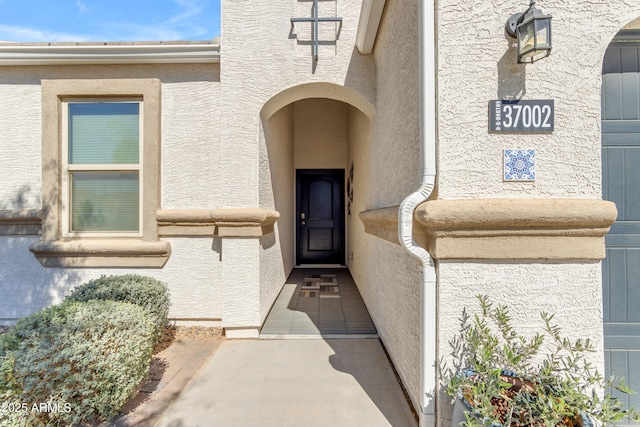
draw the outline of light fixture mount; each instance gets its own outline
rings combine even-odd
[[[529,7],[522,13],[516,13],[510,16],[505,25],[506,33],[511,37],[517,39],[518,59],[518,63],[532,63],[549,55],[552,47],[551,42],[551,15],[546,15],[539,9],[535,8],[535,0],[531,0]]]
[[[512,38],[516,38],[516,29],[518,25],[518,20],[523,17],[524,13],[516,13],[512,15],[511,15],[507,21],[505,28],[508,35]]]

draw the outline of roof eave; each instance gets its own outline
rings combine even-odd
[[[203,63],[220,63],[220,45],[210,43],[190,44],[144,44],[116,45],[112,44],[96,45],[20,44],[0,44],[0,66],[51,65],[122,64]]]
[[[371,54],[373,49],[381,19],[385,4],[385,0],[363,0],[356,39],[356,45],[359,52],[363,55]]]

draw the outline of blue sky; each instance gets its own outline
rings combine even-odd
[[[220,0],[0,0],[0,40],[16,42],[148,41],[189,40],[209,40],[220,34]]]

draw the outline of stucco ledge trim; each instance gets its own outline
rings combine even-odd
[[[261,208],[226,208],[222,209],[193,209],[157,210],[158,235],[165,236],[187,236],[252,237],[260,237],[274,232],[274,225],[280,215],[277,211]]]
[[[0,210],[0,235],[39,235],[41,231],[42,210],[38,209],[15,209],[13,210]]]
[[[599,260],[605,257],[604,237],[617,217],[615,203],[594,199],[475,199],[471,200],[432,200],[421,204],[414,213],[414,238],[417,243],[429,251],[432,257],[439,260],[560,260]],[[366,232],[397,244],[397,206],[359,213]]]

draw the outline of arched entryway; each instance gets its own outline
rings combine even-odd
[[[603,303],[606,375],[624,376],[632,389],[640,390],[640,18],[618,33],[607,49],[603,63],[601,116],[602,122],[603,198],[615,202],[618,210],[618,217],[606,239],[606,258],[603,262]],[[640,407],[640,395],[619,395],[626,405]]]
[[[281,214],[276,226],[276,246],[271,247],[265,264],[274,264],[273,250],[281,252],[280,260],[286,282],[264,323],[261,333],[262,337],[293,336],[333,336],[350,337],[359,336],[376,337],[377,332],[349,270],[361,260],[348,257],[354,246],[362,239],[363,229],[357,215],[366,204],[369,163],[369,132],[373,109],[373,105],[355,90],[328,83],[312,83],[286,89],[270,99],[261,110],[262,140],[260,172],[260,205],[277,210]]]
[[[272,97],[264,106],[261,113],[266,161],[261,163],[261,205],[271,205],[281,214],[277,225],[284,270],[288,272],[294,265],[309,264],[347,265],[349,258],[349,242],[352,229],[351,205],[355,184],[352,173],[354,164],[359,164],[363,179],[368,168],[366,154],[370,121],[374,112],[373,104],[358,92],[350,88],[328,83],[309,83],[289,88]]]

